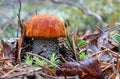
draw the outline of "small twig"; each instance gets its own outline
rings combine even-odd
[[[38,70],[32,70],[28,72],[22,72],[18,74],[14,74],[9,76],[9,79],[12,79],[13,77],[21,76],[21,75],[26,75],[26,74],[35,73],[35,71],[38,71]],[[40,69],[39,69],[40,70]]]
[[[10,73],[14,72],[16,68],[18,65],[18,64],[13,68],[15,69],[13,69],[7,73],[2,76],[1,78],[7,77]]]
[[[51,79],[78,79],[76,78],[74,77],[76,76],[69,76],[66,78],[63,76],[58,77],[60,76],[52,76],[47,74],[43,72],[34,72],[43,76],[49,77],[47,78]]]
[[[42,66],[45,70],[47,70],[49,74],[53,76],[57,76],[51,69],[46,67]]]
[[[119,55],[118,53],[111,50],[107,48],[104,48],[111,53],[112,53],[113,56],[120,57],[120,53]]]
[[[40,65],[43,69],[47,70],[50,75],[57,76],[51,69],[44,66],[45,65],[38,64],[39,67]]]
[[[67,62],[65,58],[61,55],[60,56],[62,60],[62,61]]]
[[[20,14],[21,10],[21,0],[17,0],[19,1],[19,9],[18,14]]]
[[[58,66],[47,59],[39,55],[32,53],[28,52],[29,55],[32,55],[38,57],[47,62],[59,69],[60,69]]]
[[[0,59],[0,61],[12,61],[14,59],[12,58],[9,58],[5,59]]]
[[[21,47],[18,51],[18,55],[17,60],[20,65],[21,62],[21,53],[22,49]]]
[[[45,76],[51,79],[51,78],[54,79],[58,78],[59,77],[52,76],[47,74],[43,72],[37,72],[35,73],[39,74],[43,76]]]
[[[77,63],[78,61],[76,48],[75,41],[74,33],[72,36],[72,43],[75,56]]]
[[[68,35],[67,35],[67,40],[65,40],[65,42],[68,47],[71,50],[71,52],[75,52],[73,51],[72,45],[69,37],[68,37]],[[68,40],[68,42],[67,41]],[[68,44],[69,43],[69,44]]]
[[[100,62],[100,64],[105,64],[103,63],[108,64],[110,65],[106,66],[104,66],[106,67],[102,69],[103,72],[112,66],[112,64],[104,62]]]
[[[88,49],[87,48],[86,46],[85,48],[81,49],[79,49],[81,50],[77,53],[80,54]]]
[[[120,24],[116,24],[113,28],[110,28],[104,31],[109,31],[110,32],[116,30],[120,30]]]
[[[23,32],[23,27],[21,21],[20,12],[21,14],[21,0],[18,0],[19,4],[19,9],[17,14],[18,18],[18,27],[19,25],[18,29],[20,26],[21,30],[21,33],[23,33],[22,30]],[[18,36],[18,32],[20,31],[17,31],[17,38]]]
[[[95,56],[103,52],[106,52],[108,50],[106,49],[100,51],[93,53],[93,54],[88,56],[88,58]]]
[[[111,74],[113,75],[110,75],[108,79],[112,79],[113,76],[119,72],[117,71],[115,71]]]

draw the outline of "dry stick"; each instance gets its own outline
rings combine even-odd
[[[50,69],[46,67],[43,66],[45,65],[41,65],[39,63],[39,67],[40,66],[44,69],[47,70],[50,75],[56,76],[56,74]]]
[[[42,72],[35,72],[38,74],[42,74],[42,75],[53,79],[57,79],[57,77],[52,76]]]
[[[96,58],[99,58],[104,55],[107,54],[111,56],[112,56],[108,51],[107,49],[106,51],[102,52],[98,55],[97,54]],[[111,59],[110,58],[110,60],[111,60]],[[108,61],[109,61],[109,60],[108,59]]]
[[[23,27],[21,21],[20,12],[21,14],[21,0],[18,0],[19,4],[19,9],[17,14],[18,18],[18,27],[19,25],[18,29],[20,27],[21,28],[21,32],[22,34]],[[18,32],[20,31],[17,31],[17,38],[18,36]]]
[[[5,73],[1,68],[0,71],[0,75],[5,74]]]
[[[74,52],[71,46],[69,46],[68,41],[70,43],[71,43],[69,38],[67,34],[67,38],[68,42],[66,41],[65,42],[66,44],[72,52]]]
[[[13,68],[15,69],[13,69],[7,73],[2,76],[1,78],[7,77],[10,73],[14,72],[16,68],[18,65],[18,64]]]
[[[120,55],[117,53],[111,50],[104,47],[105,49],[94,54],[93,54],[90,56],[88,57],[91,57],[95,55],[100,54],[102,52],[104,52],[109,51],[112,55],[118,57],[116,58],[120,57]],[[116,73],[118,72],[114,72],[109,78],[109,79]],[[98,58],[98,57],[97,56],[97,58]],[[104,68],[104,70],[105,70],[105,69]]]
[[[19,25],[18,29],[20,26],[21,30],[21,36],[23,33],[23,27],[21,21],[20,15],[21,11],[21,0],[18,0],[19,4],[19,9],[17,14],[18,18],[18,27]],[[20,58],[21,50],[20,48],[18,51],[18,61],[20,64],[21,60],[21,56]],[[18,36],[18,32],[20,31],[17,31],[17,38]]]
[[[14,68],[12,67],[2,67],[1,66],[0,71],[4,70],[6,71],[7,70],[12,70]],[[1,69],[2,69],[3,70],[1,70]]]
[[[21,62],[21,53],[22,49],[21,47],[18,51],[18,55],[17,60],[20,65]]]
[[[104,50],[96,52],[94,54],[87,56],[90,57],[91,57],[101,53],[104,52],[108,51],[115,55],[116,55],[120,56],[120,55],[115,52],[110,50],[110,49],[105,48]]]
[[[73,48],[76,60],[78,62],[77,54],[75,42],[75,37],[73,33],[72,38],[72,40]]]
[[[119,57],[120,57],[120,55],[117,53],[107,48],[103,47],[104,49],[104,50],[97,52],[87,57],[91,57],[96,55],[102,52],[104,52],[108,51],[112,53],[112,55],[113,53],[115,57],[115,55]]]
[[[110,65],[106,66],[104,69],[102,69],[103,72],[112,66],[111,65],[112,64],[106,63]]]
[[[96,52],[93,54],[88,56],[88,58],[96,55],[102,53],[100,52],[105,52],[109,50],[105,49],[104,50]]]
[[[67,62],[65,58],[61,55],[60,54],[61,59],[65,62]]]
[[[61,37],[61,38],[58,39],[59,44],[60,43],[62,43],[66,40],[65,39]]]
[[[22,72],[18,74],[15,74],[11,76],[8,77],[11,78],[23,75],[31,73],[35,73],[35,71],[39,71],[37,70],[31,70],[33,71],[26,72]],[[41,70],[40,72],[36,72],[36,73],[41,74],[51,78],[56,78],[56,77],[48,75],[47,74],[42,72]]]
[[[119,55],[118,53],[111,50],[107,48],[103,47],[104,49],[108,51],[113,55],[117,57],[117,56],[120,57],[120,53]]]
[[[115,54],[117,58],[117,56],[120,57],[120,53],[119,55],[118,53],[113,51],[109,49],[106,49],[113,54],[114,54],[115,57]]]
[[[57,76],[51,69],[46,67],[42,66],[45,70],[47,70],[49,74],[53,76]]]
[[[109,31],[110,32],[116,30],[120,30],[120,24],[116,24],[113,28],[109,28],[106,30],[104,31]]]
[[[8,58],[6,59],[0,59],[0,63],[2,61],[12,61],[14,59],[12,58]]]
[[[50,78],[55,79],[67,79],[63,76],[57,77],[49,75],[45,73],[41,72],[36,72],[37,74],[41,74]],[[68,77],[66,78],[68,79],[76,79],[75,76],[70,76]]]
[[[113,75],[110,75],[108,79],[112,79],[113,76],[119,72],[117,71],[115,71],[111,74]],[[116,78],[115,77],[115,79],[116,79]]]
[[[70,50],[70,51],[74,52],[72,48],[70,47],[67,41],[65,41],[66,44]]]
[[[77,53],[80,54],[84,51],[87,50],[87,47],[86,47],[82,49]]]
[[[120,64],[119,59],[120,57],[117,56],[116,68],[118,72],[120,69]]]
[[[27,54],[32,55],[38,57],[49,63],[59,69],[60,69],[58,66],[47,59],[43,57],[33,53],[28,52],[30,53]]]
[[[18,74],[14,74],[14,75],[8,77],[11,79],[14,77],[20,76],[23,75],[30,73],[30,74],[36,72],[34,71],[39,71],[37,70],[31,70],[33,71],[26,72],[22,72]]]

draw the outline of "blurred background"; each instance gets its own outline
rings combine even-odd
[[[120,0],[21,0],[21,9],[20,16],[21,20],[24,20],[24,22],[26,25],[30,18],[37,14],[48,13],[53,14],[58,17],[64,22],[67,27],[68,33],[69,33],[74,29],[77,33],[81,33],[81,34],[85,32],[86,30],[91,29],[95,30],[96,26],[102,26],[106,28],[107,28],[108,25],[114,21],[117,23],[119,23],[120,21]],[[21,32],[20,31],[18,28],[18,17],[17,15],[20,8],[19,4],[19,0],[1,0],[0,3],[0,38],[5,39],[17,37],[17,32]]]

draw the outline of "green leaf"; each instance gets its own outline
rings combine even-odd
[[[51,57],[50,61],[55,64],[58,64],[59,62],[58,58],[54,52]]]
[[[33,60],[35,60],[35,63],[38,65],[43,65],[41,66],[47,65],[47,62],[46,62],[35,56],[34,55]]]
[[[26,55],[25,57],[25,61],[27,65],[32,65],[33,61],[32,57],[30,55]]]
[[[60,61],[59,60],[56,54],[54,52],[51,57],[50,61],[55,64],[58,65]],[[51,68],[54,72],[56,69],[56,67],[55,66],[51,66]]]
[[[87,45],[88,43],[86,41],[82,40],[76,40],[76,42],[78,46],[79,47],[83,47]]]
[[[120,44],[120,34],[118,35],[117,35],[113,38],[116,42]]]
[[[82,60],[86,59],[87,58],[87,54],[86,56],[85,52],[81,52],[83,53],[79,54],[79,59]]]

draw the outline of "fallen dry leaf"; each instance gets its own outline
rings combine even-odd
[[[9,45],[2,40],[1,41],[2,48],[1,52],[1,56],[0,57],[7,58],[14,58],[14,53]]]
[[[100,79],[104,79],[104,78],[103,74],[101,70],[99,61],[93,58],[90,58],[83,61],[77,62],[67,62],[62,65],[63,68],[57,70],[56,73],[56,74],[60,76],[60,75],[65,76],[72,76],[79,75],[80,78],[85,79],[89,77],[90,78]]]

